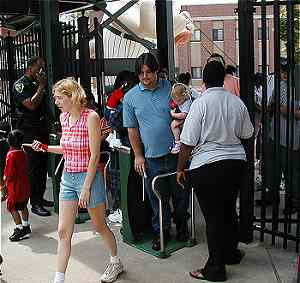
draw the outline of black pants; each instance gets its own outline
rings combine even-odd
[[[31,205],[40,205],[44,195],[46,189],[47,171],[47,159],[48,161],[47,153],[37,152],[33,151],[31,148],[27,147],[25,149],[27,154],[28,166],[28,171],[30,186],[30,201]],[[24,133],[24,143],[32,143],[33,140],[39,140],[40,142],[48,144],[48,134],[44,132],[39,129],[24,129],[20,128]]]
[[[239,239],[238,230],[238,217],[236,211],[236,204],[241,178],[245,171],[246,167],[246,162],[241,160],[224,160],[202,166],[191,171],[191,183],[195,190],[196,195],[205,219],[209,258],[204,269],[208,277],[213,277],[215,272],[225,272],[225,265],[226,259],[230,257],[237,248]]]

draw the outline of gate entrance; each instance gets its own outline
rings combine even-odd
[[[289,241],[295,242],[295,249],[299,251],[299,236],[300,228],[299,224],[300,192],[300,155],[299,146],[300,138],[299,134],[300,130],[300,90],[299,86],[300,64],[299,52],[300,48],[299,41],[300,1],[262,1],[255,3],[251,1],[240,1],[238,9],[239,16],[241,97],[247,105],[255,125],[255,139],[247,146],[250,163],[255,164],[255,169],[251,169],[251,178],[255,182],[249,186],[254,188],[253,194],[254,199],[249,193],[245,201],[249,204],[253,201],[254,207],[252,211],[254,218],[253,229],[259,231],[260,241],[265,241],[270,234],[271,244],[281,243],[283,248],[287,249]],[[260,26],[253,26],[253,17],[260,19]],[[259,46],[254,46],[254,40],[257,36],[260,41]],[[270,47],[270,38],[274,38],[274,47]],[[254,52],[262,55],[256,57]]]

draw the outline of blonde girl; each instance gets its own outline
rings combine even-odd
[[[183,124],[192,104],[191,91],[189,87],[184,84],[180,83],[177,83],[172,86],[171,96],[174,102],[176,103],[177,107],[170,112],[173,119],[171,123],[171,129],[174,136],[174,145],[171,151],[171,153],[176,154],[180,151],[180,135]]]
[[[61,110],[60,121],[62,128],[62,135],[59,146],[42,146],[40,142],[34,141],[32,145],[33,149],[37,151],[45,151],[58,154],[63,154],[65,162],[60,186],[59,205],[59,216],[58,233],[59,237],[57,255],[57,267],[53,283],[63,283],[65,279],[65,274],[69,259],[71,250],[71,240],[74,229],[74,224],[78,207],[87,208],[92,221],[110,252],[110,262],[105,271],[101,277],[101,282],[114,282],[123,270],[123,266],[117,255],[117,247],[115,237],[106,224],[105,219],[105,190],[102,176],[98,168],[100,152],[101,135],[100,126],[100,119],[97,113],[87,107],[87,99],[84,89],[73,79],[67,78],[57,82],[53,88],[53,95],[56,106]]]

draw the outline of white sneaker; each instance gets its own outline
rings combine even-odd
[[[106,268],[105,272],[102,274],[101,279],[100,277],[101,282],[114,282],[118,277],[118,275],[122,273],[124,268],[122,262],[120,261],[117,263],[109,263]]]
[[[108,219],[109,221],[114,223],[118,223],[122,224],[122,211],[119,209],[118,209],[113,213],[108,215]]]
[[[180,142],[175,142],[175,143],[171,151],[172,154],[176,154],[180,152]]]

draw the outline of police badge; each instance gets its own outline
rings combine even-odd
[[[22,93],[24,88],[24,84],[22,83],[17,83],[15,86],[15,88],[18,93]]]

